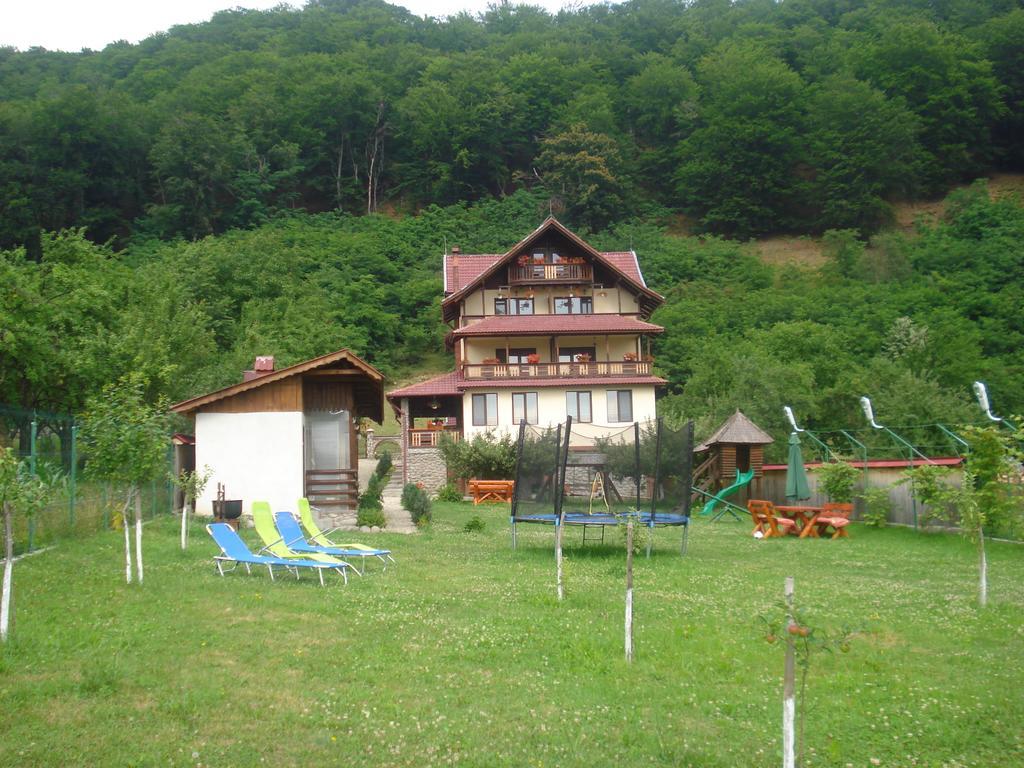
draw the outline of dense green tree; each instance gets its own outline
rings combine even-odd
[[[704,93],[695,130],[680,143],[678,150],[677,194],[680,200],[710,230],[746,234],[784,229],[792,224],[804,184],[797,174],[801,150],[800,131],[803,118],[804,86],[797,74],[758,45],[725,44],[699,62],[698,80]]]

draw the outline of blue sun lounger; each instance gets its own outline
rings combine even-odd
[[[288,548],[294,552],[312,554],[324,554],[338,557],[355,558],[376,557],[384,563],[386,568],[387,558],[390,554],[389,550],[371,549],[350,549],[342,547],[328,546],[322,546],[309,543],[303,534],[294,516],[288,512],[277,512],[274,516],[276,526],[282,540]]]
[[[247,572],[251,573],[250,565],[265,565],[274,581],[273,567],[278,566],[294,572],[298,579],[300,569],[307,568],[315,569],[322,585],[324,585],[323,570],[332,570],[338,572],[347,584],[346,568],[351,567],[346,563],[327,563],[310,560],[281,558],[254,554],[231,526],[225,523],[215,523],[205,526],[223,554],[214,557],[219,574],[224,577],[224,563],[232,563],[231,571],[240,563],[245,566]]]

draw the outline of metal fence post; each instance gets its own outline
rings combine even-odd
[[[37,444],[38,422],[34,416],[31,423],[30,440],[30,454],[29,465],[32,475],[35,476],[37,469]],[[28,534],[27,551],[32,552],[34,547],[34,543],[36,523],[36,515],[32,515],[29,519],[28,524]]]
[[[77,441],[78,425],[72,425],[71,430],[70,466],[69,471],[69,527],[74,528],[76,520],[77,467]]]

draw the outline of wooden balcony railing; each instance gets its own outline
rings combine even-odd
[[[511,266],[508,271],[508,284],[555,282],[593,282],[593,270],[590,264],[531,264]]]
[[[555,378],[590,377],[645,376],[652,374],[652,364],[648,362],[632,361],[600,361],[594,362],[518,364],[463,364],[463,375],[465,379]]]
[[[440,443],[441,436],[446,435],[452,440],[457,442],[460,438],[460,434],[457,428],[447,428],[443,429],[409,429],[409,436],[410,442],[409,444],[411,448],[420,448],[437,447]]]

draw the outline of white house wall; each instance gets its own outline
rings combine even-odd
[[[218,482],[224,484],[228,499],[243,499],[243,513],[249,514],[253,500],[269,501],[273,510],[294,510],[297,499],[303,495],[304,458],[303,453],[303,413],[297,412],[215,413],[200,412],[195,416],[196,468],[211,467],[213,474],[197,504],[197,513],[211,515]]]
[[[654,386],[623,387],[589,385],[543,388],[532,388],[528,387],[492,390],[476,389],[466,392],[463,398],[463,420],[465,439],[471,439],[476,434],[490,432],[496,436],[505,433],[518,434],[518,424],[513,423],[512,412],[512,392],[538,392],[538,426],[545,427],[564,422],[567,416],[565,392],[570,391],[590,391],[591,395],[593,421],[584,428],[591,434],[595,428],[606,428],[610,431],[618,431],[628,424],[608,422],[607,393],[609,389],[630,389],[633,393],[633,419],[628,423],[649,421],[656,418],[655,391]],[[494,426],[473,426],[472,421],[472,394],[488,393],[497,393],[498,409],[498,424]]]

